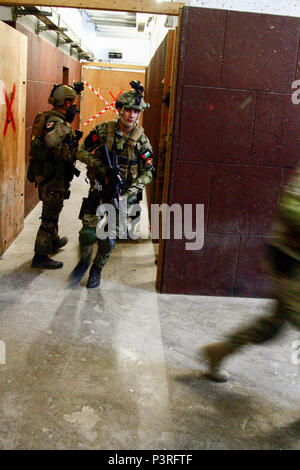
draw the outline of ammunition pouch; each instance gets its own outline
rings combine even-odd
[[[45,143],[41,138],[37,136],[31,141],[31,145],[29,155],[35,159],[41,162],[45,162],[47,160],[48,156],[48,149]]]
[[[46,161],[42,162],[32,157],[29,162],[29,166],[27,172],[27,177],[28,181],[34,183],[38,184],[43,185],[47,183],[54,177],[55,173],[53,166],[50,161]]]
[[[30,158],[29,163],[29,165],[27,171],[27,180],[32,183],[34,183],[36,182],[36,178],[42,171],[43,163],[39,161],[34,158]]]
[[[84,215],[84,214],[88,214],[95,215],[98,207],[100,205],[100,201],[102,197],[102,192],[97,190],[92,190],[94,191],[90,191],[88,198],[83,198],[82,204],[79,215],[79,219],[82,220]]]

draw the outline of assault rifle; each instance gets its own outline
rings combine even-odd
[[[77,177],[81,176],[80,175],[80,171],[76,168],[75,163],[75,158],[74,160],[66,162],[65,163],[65,186],[64,199],[69,199],[70,197],[70,192],[69,187],[74,175]],[[74,138],[75,142],[75,146],[78,147],[79,141],[82,137],[83,133],[82,131],[76,129]],[[73,145],[72,141],[68,141],[69,147],[69,151],[70,153]]]
[[[121,189],[124,184],[121,177],[121,172],[120,168],[115,161],[111,162],[110,155],[107,148],[107,144],[103,144],[105,145],[100,146],[96,152],[97,156],[100,154],[102,162],[106,165],[106,173],[105,184],[102,189],[104,194],[103,200],[107,202],[111,202],[117,210],[119,207],[119,200],[121,193]],[[112,156],[115,157],[115,155]]]

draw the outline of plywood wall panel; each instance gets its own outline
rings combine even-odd
[[[15,130],[11,119],[5,132],[5,125],[7,117],[7,106],[3,98],[3,89],[1,90],[0,107],[0,255],[5,251],[23,227],[24,213],[24,208],[25,134],[25,111],[26,91],[27,37],[0,21],[0,35],[1,39],[0,50],[0,79],[8,95],[9,100],[12,100],[13,90],[15,86],[15,96],[11,108],[15,125]]]
[[[294,167],[299,158],[300,152],[300,141],[299,137],[300,119],[300,105],[293,104],[291,94],[267,93],[257,93],[256,116],[254,126],[254,131],[251,162],[254,164],[285,167]]]
[[[299,159],[299,105],[293,104],[291,97],[293,80],[299,77],[299,18],[185,7],[183,11],[177,84],[168,205],[176,203],[183,205],[189,200],[196,204],[204,201],[207,223],[202,250],[186,251],[183,241],[165,240],[165,256],[163,264],[162,292],[181,294],[218,295],[261,297],[269,295],[268,282],[261,271],[261,261],[266,236],[270,231],[278,199],[282,193],[283,185],[292,172],[292,168]],[[221,82],[206,86],[200,81],[189,82],[194,78],[190,72],[198,65],[191,63],[191,57],[201,57],[211,44],[220,44],[223,39],[224,45],[221,60],[222,65]],[[207,35],[208,42],[203,41],[205,25],[217,19],[221,14],[226,16],[225,31],[221,28],[210,29]],[[204,171],[204,164],[211,165],[211,170]],[[195,33],[198,24],[199,36]]]
[[[274,91],[287,93],[291,92],[291,84],[294,79],[298,50],[300,19],[296,18],[272,15],[236,12],[227,12],[227,20],[223,68],[221,86],[232,88],[253,89],[264,91]]]
[[[164,273],[164,277],[165,291],[173,294],[193,294],[212,295],[212,290],[216,296],[232,296],[234,293],[236,266],[240,244],[239,236],[228,234],[224,235],[216,234],[206,234],[205,240],[205,244],[202,250],[189,251],[188,257],[183,254],[186,252],[185,246],[186,240],[170,240],[166,245],[166,252],[165,257],[168,268]]]
[[[144,125],[145,133],[149,138],[153,148],[154,156],[153,160],[154,162],[155,171],[151,185],[148,185],[146,189],[149,207],[153,203],[158,203],[162,202],[158,199],[162,193],[163,167],[161,160],[164,156],[161,151],[161,122],[163,105],[164,91],[164,81],[166,73],[166,58],[168,41],[168,37],[166,36],[159,46],[151,60],[147,68],[146,79],[146,100],[150,105],[150,109],[145,112],[144,119]]]
[[[251,236],[241,236],[241,238],[236,276],[235,287],[235,295],[241,297],[255,297],[259,292],[259,296],[267,298],[271,297],[272,293],[270,281],[266,277],[264,274],[263,269],[262,259],[265,253],[267,237]]]
[[[180,131],[180,143],[178,159],[190,161],[211,161],[229,163],[249,163],[250,159],[252,132],[256,98],[255,92],[190,86],[184,86],[182,104],[182,123]],[[193,146],[190,145],[193,140]]]
[[[224,42],[225,27],[226,23],[226,12],[219,10],[210,10],[207,12],[200,8],[194,8],[189,11],[189,18],[187,30],[187,39],[189,46],[186,50],[184,79],[185,83],[193,85],[216,86],[220,85],[222,66],[222,62]]]

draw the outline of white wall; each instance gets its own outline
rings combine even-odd
[[[187,0],[185,2],[186,6],[193,6],[197,7],[221,9],[230,10],[250,12],[258,13],[262,13],[300,17],[300,0]]]
[[[116,37],[104,35],[86,30],[86,25],[83,25],[82,36],[84,42],[89,49],[92,50],[96,57],[105,62],[111,62],[115,64],[122,63],[133,65],[142,65],[147,66],[149,63],[156,50],[166,35],[168,30],[164,25],[166,18],[164,15],[155,15],[153,20],[148,28],[146,33],[142,34],[140,38],[120,37]],[[121,60],[108,60],[108,51],[111,49],[122,52],[123,56]]]
[[[164,15],[156,15],[154,18],[154,22],[152,30],[150,43],[149,58],[147,66],[155,53],[158,47],[161,43],[165,37],[168,31],[168,30],[164,25],[166,20],[166,16]]]
[[[98,58],[104,62],[111,62],[115,64],[124,63],[134,65],[146,65],[149,57],[149,49],[150,45],[148,40],[139,39],[104,37],[98,34],[94,36],[93,50],[91,43],[88,43],[88,37],[85,38],[85,42],[93,51]],[[123,55],[121,60],[108,60],[108,50],[114,50],[121,51]]]
[[[74,8],[57,8],[53,7],[61,17],[62,20],[79,36],[81,35],[82,29],[82,18],[81,14],[79,10]]]

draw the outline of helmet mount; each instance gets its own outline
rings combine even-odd
[[[115,103],[116,109],[126,107],[135,109],[139,111],[143,111],[151,106],[143,100],[143,94],[144,89],[140,82],[141,81],[132,80],[130,84],[132,88],[131,90],[123,93],[118,97]]]

